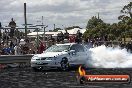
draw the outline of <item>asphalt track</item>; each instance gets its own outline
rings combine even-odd
[[[124,84],[110,83],[92,84],[82,85],[84,84],[78,84],[77,81],[76,77],[77,75],[77,70],[73,70],[66,72],[64,72],[56,70],[49,70],[38,72],[36,72],[32,71],[30,67],[26,67],[22,68],[12,68],[0,69],[0,88],[132,88],[132,82],[130,83]],[[132,76],[132,69],[87,69],[87,73],[90,74],[130,74],[131,78]]]

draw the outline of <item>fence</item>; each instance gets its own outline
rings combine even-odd
[[[2,65],[3,66],[4,64],[5,67],[10,66],[11,66],[12,68],[13,64],[18,64],[16,65],[19,66],[19,67],[30,66],[31,57],[34,55],[1,55],[0,58],[0,69]],[[17,66],[15,65],[14,66]]]

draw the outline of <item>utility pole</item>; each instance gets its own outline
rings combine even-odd
[[[44,32],[43,41],[45,41],[45,30],[48,26],[49,25],[45,26],[44,27]]]
[[[26,10],[26,3],[24,3],[24,14],[25,26],[25,39],[27,39],[27,23]]]
[[[44,32],[43,37],[43,41],[45,41],[45,28],[43,24],[43,15],[42,18],[42,28],[44,29],[43,32]]]
[[[100,16],[98,11],[98,19],[100,19]]]
[[[43,15],[42,18],[42,29],[44,27],[43,22]]]
[[[56,26],[54,23],[54,29],[55,31],[55,26]]]

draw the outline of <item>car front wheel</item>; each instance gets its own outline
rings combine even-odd
[[[62,58],[61,65],[61,70],[65,71],[69,70],[69,63],[67,58]]]

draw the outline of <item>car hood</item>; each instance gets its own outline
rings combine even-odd
[[[44,57],[54,57],[59,56],[65,54],[67,54],[67,52],[45,52],[41,54],[37,54],[33,56]]]

